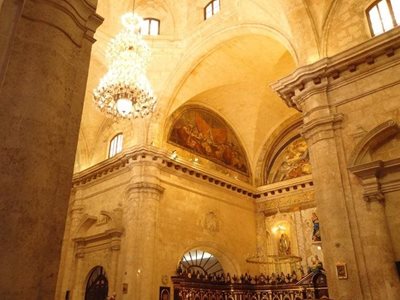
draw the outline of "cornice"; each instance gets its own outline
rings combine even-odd
[[[251,197],[255,197],[255,191],[254,187],[244,182],[234,181],[230,177],[207,170],[199,165],[194,166],[194,165],[181,159],[172,159],[170,153],[162,149],[151,146],[139,146],[127,149],[122,153],[113,158],[102,162],[81,172],[75,174],[73,178],[73,187],[77,187],[98,179],[108,174],[124,168],[133,163],[150,163],[158,165],[160,169],[167,172],[173,170],[209,183],[214,184],[235,192]]]
[[[97,181],[104,180],[104,177],[120,170],[127,168],[133,164],[141,163],[158,165],[161,171],[170,173],[179,174],[212,185],[216,185],[220,187],[245,196],[255,199],[261,198],[265,199],[279,195],[296,191],[312,187],[313,185],[311,176],[306,176],[257,188],[245,182],[241,182],[223,174],[211,171],[206,169],[200,165],[195,165],[187,161],[180,159],[172,159],[170,153],[162,149],[151,146],[137,146],[125,150],[121,153],[112,158],[99,163],[81,172],[74,174],[72,184],[74,189]],[[133,190],[147,187],[140,182],[133,186],[130,186]]]
[[[262,192],[261,197],[256,200],[257,206],[257,211],[266,215],[270,215],[274,214],[278,211],[289,211],[294,208],[299,209],[304,209],[316,206],[314,195],[314,186],[311,175],[310,175],[270,185],[259,188]]]
[[[303,190],[313,189],[314,183],[313,185],[312,175],[307,175],[301,177],[288,180],[287,181],[279,182],[263,186],[258,188],[258,191],[260,196],[257,202],[260,203],[264,202],[273,198],[279,197],[286,194],[296,192],[305,191]]]
[[[354,76],[358,76],[361,71],[364,72],[374,69],[378,65],[380,66],[391,61],[394,56],[399,57],[400,39],[400,28],[396,28],[388,32],[373,38],[357,46],[330,57],[322,59],[312,64],[301,67],[290,75],[275,82],[271,86],[286,103],[289,107],[293,107],[300,111],[303,110],[303,101],[314,94],[328,89],[338,82],[349,80]],[[379,65],[376,61],[379,60]]]
[[[116,228],[114,229],[110,229],[105,231],[105,232],[90,236],[86,237],[79,237],[71,239],[76,243],[76,249],[75,256],[78,258],[83,258],[87,252],[89,252],[94,249],[105,249],[109,248],[113,251],[119,251],[121,242],[121,237],[124,232],[122,228]]]
[[[396,190],[400,185],[400,181],[394,181],[387,184],[383,185],[380,179],[384,174],[389,173],[400,170],[400,158],[384,161],[378,160],[350,167],[349,170],[360,179],[361,184],[363,188],[363,194],[364,200],[368,202],[375,201],[384,201],[384,193],[392,190]]]

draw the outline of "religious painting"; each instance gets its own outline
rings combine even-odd
[[[248,176],[248,166],[245,153],[242,147],[232,129],[228,126],[224,120],[211,111],[200,108],[191,108],[185,110],[177,119],[172,126],[169,135],[168,142],[203,157],[216,163],[232,169],[245,175]]]
[[[310,163],[308,147],[305,140],[302,138],[297,138],[285,147],[277,157],[271,169],[272,178],[268,181],[273,182],[278,182],[299,177],[311,174],[311,165]]]
[[[347,279],[348,277],[347,272],[347,268],[345,263],[337,263],[336,266],[336,271],[338,279]]]
[[[315,212],[312,213],[312,218],[311,218],[313,225],[312,241],[315,242],[320,242],[321,240],[320,228],[320,224],[319,219]]]
[[[170,287],[160,287],[159,300],[170,300]]]

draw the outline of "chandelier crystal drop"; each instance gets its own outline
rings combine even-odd
[[[150,56],[150,49],[140,33],[140,26],[143,19],[136,14],[131,12],[123,15],[120,20],[125,28],[111,40],[106,51],[106,57],[109,67],[108,71],[100,81],[99,85],[93,92],[94,101],[101,111],[105,112],[110,116],[117,118],[130,118],[145,117],[154,111],[156,100],[150,83],[146,75],[146,69]]]

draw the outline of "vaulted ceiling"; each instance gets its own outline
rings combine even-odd
[[[77,155],[76,172],[105,159],[108,141],[116,131],[127,132],[126,146],[152,141],[162,147],[164,142],[169,115],[184,105],[196,103],[217,112],[235,131],[244,147],[253,170],[266,143],[274,131],[296,114],[295,110],[287,108],[269,86],[274,81],[292,72],[299,66],[313,62],[327,55],[331,55],[367,38],[364,20],[364,8],[368,1],[359,0],[348,2],[341,0],[323,0],[319,1],[305,0],[221,0],[221,12],[204,22],[203,9],[209,0],[184,1],[178,0],[136,0],[135,10],[144,17],[153,17],[161,19],[161,36],[145,38],[152,50],[152,57],[147,73],[158,98],[157,111],[150,120],[144,122],[140,120],[115,122],[96,110],[92,100],[92,91],[106,71],[105,50],[108,42],[121,28],[119,17],[133,7],[133,0],[98,0],[98,13],[106,19],[96,34],[97,42],[93,48]],[[335,36],[343,36],[340,40]]]

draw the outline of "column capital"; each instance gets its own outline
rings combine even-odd
[[[327,116],[319,117],[311,120],[305,123],[302,128],[302,134],[307,141],[308,145],[310,146],[321,140],[326,139],[333,138],[335,129],[340,128],[341,123],[344,118],[343,114],[335,113],[337,114],[332,114]]]
[[[139,195],[145,195],[153,199],[159,200],[160,196],[161,196],[165,189],[165,188],[160,185],[156,183],[141,181],[142,182],[137,182],[129,184],[126,189],[126,194],[127,192],[128,197],[135,197]]]

